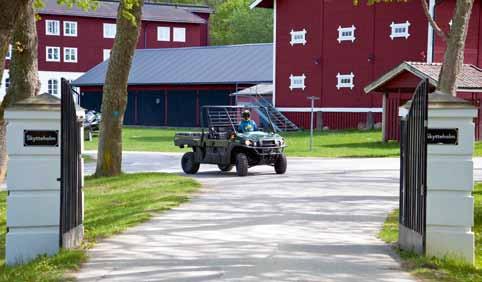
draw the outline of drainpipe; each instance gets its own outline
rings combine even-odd
[[[428,28],[427,47],[427,63],[433,63],[434,59],[434,31],[430,23],[428,23]],[[435,19],[435,12],[436,0],[430,0],[429,3],[429,10],[431,17]]]

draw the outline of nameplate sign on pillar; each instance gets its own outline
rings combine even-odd
[[[36,147],[59,147],[59,130],[24,130],[24,147],[27,147],[31,146]]]
[[[459,132],[458,128],[447,129],[433,128],[429,128],[427,131],[427,144],[430,145],[458,145],[459,139]]]

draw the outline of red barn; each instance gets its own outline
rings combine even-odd
[[[321,116],[317,120],[332,129],[353,128],[370,120],[381,121],[382,99],[380,95],[367,95],[364,91],[365,86],[404,61],[415,61],[432,62],[442,60],[444,51],[444,43],[436,38],[424,14],[419,0],[409,0],[405,2],[384,3],[368,6],[364,0],[355,5],[353,0],[306,0],[302,1],[284,0],[256,0],[251,7],[273,8],[274,14],[274,77],[275,89],[273,95],[273,104],[301,126],[307,127],[309,120],[309,96],[317,96],[321,99],[316,102],[316,110]],[[480,53],[480,43],[482,43],[480,17],[482,7],[479,0],[475,0],[466,49],[466,63],[478,66],[482,63]],[[428,1],[431,12],[444,29],[449,29],[456,0]]]
[[[41,91],[56,95],[60,95],[60,77],[74,80],[109,57],[116,31],[116,21],[118,1],[100,1],[96,10],[85,11],[75,7],[70,9],[64,6],[59,6],[56,0],[44,0],[45,7],[38,11],[40,19],[37,23],[37,31],[39,40],[38,47],[39,75],[41,83]],[[206,6],[146,3],[143,10],[142,24],[138,47],[140,49],[190,47],[208,45],[208,22],[212,9]],[[4,80],[0,88],[0,99],[4,95],[9,84],[8,65],[11,58],[11,51],[7,55],[6,70],[4,74]]]

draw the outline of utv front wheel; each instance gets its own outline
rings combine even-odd
[[[248,174],[248,169],[249,163],[248,165],[248,160],[247,156],[243,153],[240,153],[236,155],[236,165],[237,175],[240,176],[247,176]]]
[[[287,160],[285,155],[280,155],[275,162],[274,166],[276,174],[285,174],[287,169]]]
[[[183,171],[187,174],[196,174],[198,171],[200,167],[200,164],[196,162],[195,161],[194,153],[192,152],[188,152],[183,155],[182,160],[181,162]]]
[[[218,164],[218,168],[222,171],[225,172],[229,172],[233,169],[233,165],[229,164],[230,165],[224,165],[220,164],[219,166]]]

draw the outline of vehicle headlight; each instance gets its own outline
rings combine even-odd
[[[284,145],[285,144],[285,140],[284,139],[280,139],[282,140],[279,140],[279,145]]]
[[[253,144],[254,143],[250,140],[245,140],[245,145],[248,146],[252,146]]]

